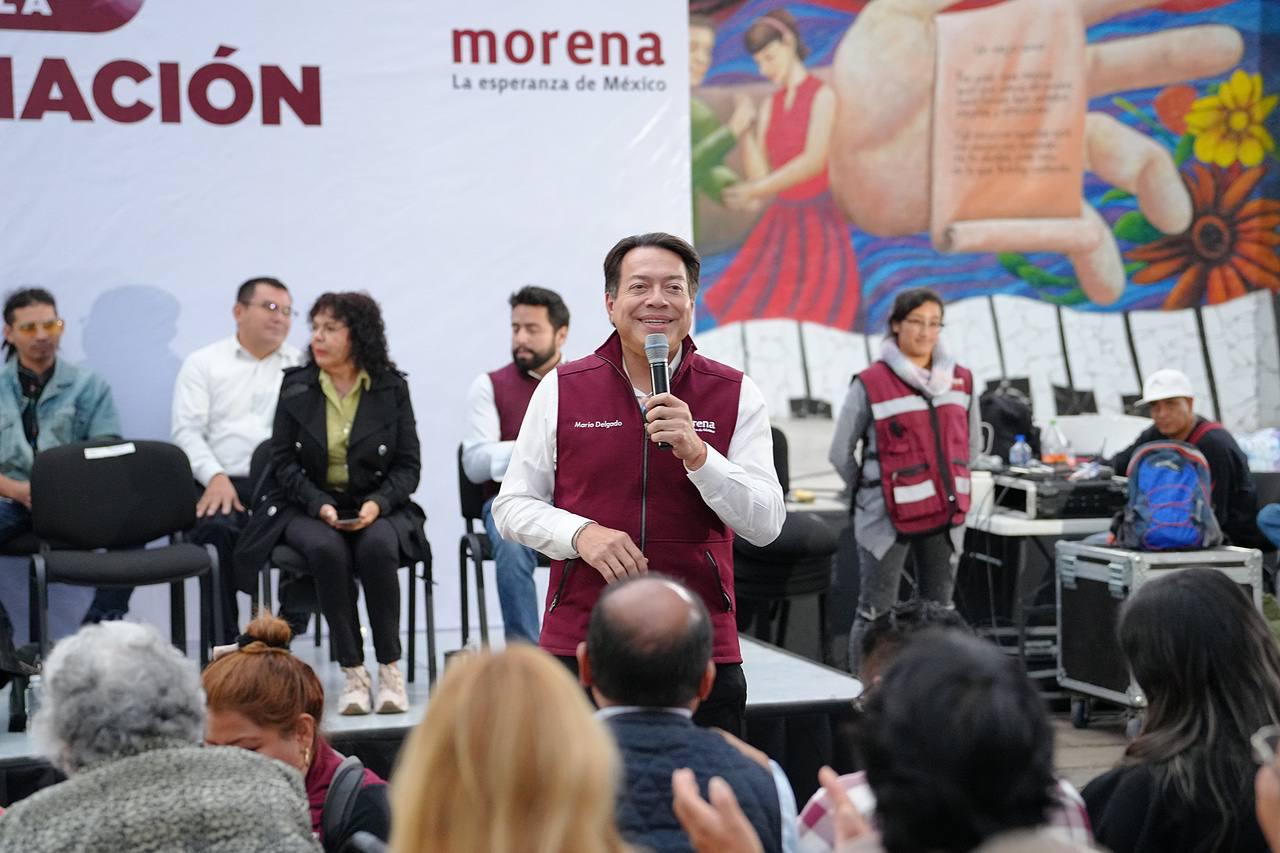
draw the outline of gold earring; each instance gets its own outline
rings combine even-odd
[[[304,768],[310,769],[312,755],[312,750],[310,746],[307,746],[304,751],[303,760]]]

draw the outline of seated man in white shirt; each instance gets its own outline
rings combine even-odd
[[[233,311],[237,334],[196,350],[185,359],[177,377],[173,396],[171,438],[188,455],[195,478],[204,490],[196,505],[197,525],[192,537],[197,543],[214,545],[218,552],[224,586],[224,623],[227,635],[217,641],[232,642],[238,633],[238,614],[231,568],[235,542],[247,518],[245,510],[253,484],[249,481],[250,463],[255,448],[270,436],[284,368],[300,365],[301,351],[286,342],[294,309],[286,286],[275,278],[258,277],[241,284]]]
[[[502,537],[495,527],[491,507],[509,464],[516,437],[531,398],[540,381],[557,366],[568,333],[570,314],[561,297],[552,290],[528,285],[511,295],[512,363],[476,378],[468,392],[468,431],[463,443],[463,468],[468,478],[485,489],[484,522],[495,559],[498,590],[506,641],[539,642],[539,611],[533,574],[537,560],[535,550]]]

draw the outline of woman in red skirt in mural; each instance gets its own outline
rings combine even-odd
[[[762,75],[779,88],[762,106],[756,130],[743,140],[744,171],[748,180],[725,189],[725,200],[731,207],[756,207],[772,196],[773,200],[719,280],[707,291],[704,304],[719,324],[751,319],[791,318],[853,331],[859,304],[859,279],[849,229],[831,194],[827,174],[827,152],[836,108],[833,90],[807,71],[803,61],[808,52],[800,37],[793,16],[779,8],[756,19],[744,37]]]

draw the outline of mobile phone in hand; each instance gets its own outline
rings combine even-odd
[[[354,526],[359,523],[359,515],[357,510],[339,510],[337,520],[335,524],[340,527],[349,527]]]

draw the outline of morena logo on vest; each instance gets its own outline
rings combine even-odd
[[[695,432],[700,432],[714,434],[716,433],[716,425],[714,420],[694,420],[693,423]]]

